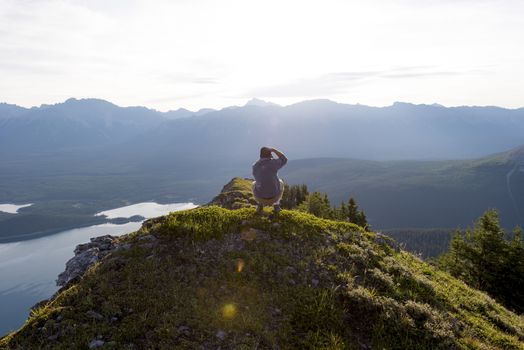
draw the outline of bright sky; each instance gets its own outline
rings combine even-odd
[[[239,0],[90,0],[60,1],[0,0],[0,101],[28,106],[60,102],[70,97],[97,97],[122,105],[143,105],[161,110],[184,108],[194,109],[244,104],[252,96],[287,105],[305,99],[327,98],[340,102],[383,106],[398,101],[418,103],[440,103],[446,105],[496,105],[514,108],[524,106],[524,0],[318,0],[265,0],[261,1]]]

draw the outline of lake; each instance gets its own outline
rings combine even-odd
[[[31,206],[33,204],[24,204],[20,205],[10,204],[0,204],[0,212],[10,213],[11,214],[17,214],[19,209]]]
[[[50,297],[59,288],[54,284],[57,277],[65,268],[66,262],[74,255],[73,251],[77,244],[88,242],[89,238],[108,234],[116,236],[135,231],[141,226],[141,222],[132,222],[121,225],[105,224],[69,230],[45,237],[19,242],[0,244],[0,336],[18,328],[24,323],[29,313],[29,308],[39,301]],[[128,217],[138,215],[148,218],[164,215],[173,211],[189,209],[196,207],[193,203],[178,203],[162,205],[152,202],[140,203],[99,213],[96,215],[105,215],[109,218]]]
[[[194,207],[194,203],[184,203],[164,204],[160,204],[153,202],[145,202],[100,212],[94,215],[99,216],[105,216],[109,219],[124,218],[129,218],[133,216],[137,215],[149,218],[160,216],[170,212],[175,211],[181,210],[190,209]]]

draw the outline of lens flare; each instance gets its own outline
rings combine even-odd
[[[235,305],[230,303],[231,304],[225,304],[222,309],[222,314],[225,319],[232,319],[236,316],[237,312],[237,309]]]
[[[242,272],[245,265],[245,263],[243,259],[238,259],[237,262],[237,271],[238,273]]]

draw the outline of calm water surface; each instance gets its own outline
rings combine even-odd
[[[33,204],[29,203],[31,204],[23,204],[19,205],[11,204],[0,204],[0,212],[4,212],[14,214],[18,213],[18,211],[19,209],[31,206]]]

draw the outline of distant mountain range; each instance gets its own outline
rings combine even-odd
[[[161,125],[163,121],[205,114],[211,109],[194,112],[184,109],[163,113],[143,107],[120,107],[106,101],[98,99],[83,99],[79,100],[72,98],[63,103],[34,107],[29,109],[7,104],[0,104],[0,153],[21,154],[48,151],[55,151],[76,149],[97,148],[125,141],[142,133],[147,130]]]
[[[339,157],[380,160],[419,159],[455,159],[474,158],[505,151],[524,143],[524,109],[506,109],[495,107],[458,107],[448,108],[438,105],[418,105],[399,103],[382,108],[359,105],[340,104],[327,100],[310,100],[283,107],[254,98],[243,107],[230,107],[219,110],[205,109],[195,112],[183,109],[163,113],[143,107],[119,107],[106,101],[95,99],[70,99],[62,103],[28,109],[6,104],[0,104],[0,154],[23,154],[76,149],[100,149],[100,147],[120,145],[125,148],[148,150],[154,154],[187,154],[183,149],[190,146],[195,153],[191,156],[222,156],[245,160],[252,159],[261,145],[269,144],[285,149],[292,158],[321,157]],[[126,153],[117,147],[106,152]]]

